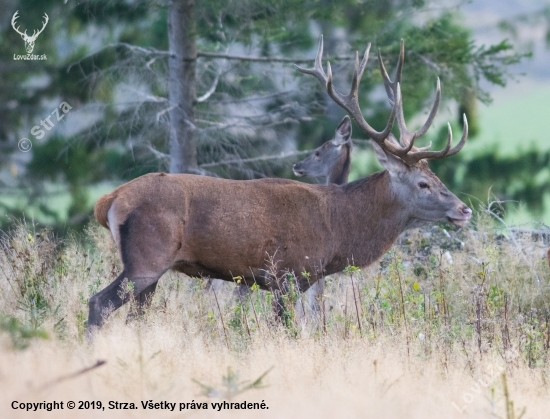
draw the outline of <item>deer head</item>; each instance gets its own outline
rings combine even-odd
[[[20,34],[25,43],[25,46],[27,53],[31,54],[34,48],[35,42],[39,34],[43,32],[49,20],[48,14],[44,13],[44,20],[42,28],[39,30],[34,30],[31,36],[27,35],[26,30],[22,33],[19,29],[19,26],[16,27],[16,21],[18,17],[18,11],[16,11],[12,18],[11,24],[14,30],[19,34]]]
[[[410,220],[407,228],[417,227],[430,222],[447,221],[462,227],[471,217],[472,211],[453,194],[446,187],[428,167],[427,161],[451,156],[460,151],[466,142],[468,131],[466,116],[464,114],[464,130],[460,142],[452,149],[452,130],[448,124],[448,136],[446,145],[441,151],[430,151],[431,144],[426,147],[418,148],[414,146],[415,140],[425,134],[432,124],[439,105],[441,93],[440,83],[438,78],[435,100],[428,118],[422,127],[415,131],[409,131],[405,125],[400,87],[401,73],[404,60],[404,44],[402,40],[395,80],[392,82],[388,75],[379,52],[379,63],[389,101],[392,105],[392,110],[385,128],[380,132],[371,127],[362,115],[358,100],[359,83],[367,64],[371,44],[369,44],[360,63],[356,52],[355,67],[350,94],[344,95],[334,88],[331,66],[327,62],[327,73],[324,72],[321,61],[323,50],[323,39],[321,35],[319,46],[313,69],[307,69],[296,66],[300,72],[313,75],[324,84],[330,97],[350,114],[360,128],[372,141],[379,162],[390,174],[390,188],[398,204],[408,208]],[[399,142],[391,133],[391,129],[397,117],[400,134]]]
[[[313,154],[292,166],[295,176],[303,176],[326,177],[326,183],[344,184],[347,183],[350,167],[350,157],[353,144],[351,140],[351,123],[350,118],[346,115],[336,130],[333,138],[314,150]]]

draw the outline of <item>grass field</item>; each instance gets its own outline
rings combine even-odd
[[[59,242],[45,231],[36,231],[33,226],[19,224],[0,241],[0,414],[2,418],[75,417],[224,417],[323,418],[346,417],[423,418],[550,418],[550,271],[543,257],[548,237],[497,232],[481,210],[468,228],[451,232],[437,226],[405,235],[381,261],[363,270],[350,266],[345,272],[328,278],[322,311],[310,311],[300,295],[290,292],[284,323],[276,320],[270,308],[270,293],[256,290],[241,298],[233,295],[234,284],[226,283],[210,292],[203,289],[203,281],[168,272],[161,280],[150,310],[142,317],[128,316],[132,303],[114,313],[91,345],[84,336],[88,297],[109,283],[120,271],[120,262],[107,231],[92,225],[86,235]],[[10,407],[14,403],[65,402],[64,410],[28,412]],[[242,410],[231,409],[217,410],[221,401],[264,404],[270,409]],[[105,410],[67,410],[67,401],[100,402]],[[141,402],[175,402],[175,410],[144,410]],[[109,402],[134,403],[136,410],[109,409]],[[106,363],[90,370],[99,360]]]

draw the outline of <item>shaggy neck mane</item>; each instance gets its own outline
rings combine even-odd
[[[390,177],[386,170],[345,185],[341,189],[342,193],[341,200],[335,207],[333,223],[335,236],[340,238],[334,242],[334,256],[331,262],[327,265],[326,274],[342,271],[347,265],[366,266],[375,261],[388,251],[401,233],[405,230],[409,216],[406,207],[397,201],[390,188]]]

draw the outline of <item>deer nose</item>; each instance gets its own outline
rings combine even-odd
[[[461,213],[469,218],[472,214],[472,210],[468,207],[465,205],[463,205],[459,210]]]
[[[305,173],[303,169],[300,169],[299,163],[293,165],[293,170],[296,175],[301,176]]]

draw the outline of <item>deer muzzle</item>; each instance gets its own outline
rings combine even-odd
[[[300,177],[305,175],[305,170],[301,167],[300,163],[298,163],[293,165],[293,171],[295,175]]]
[[[456,225],[462,227],[469,221],[472,215],[472,210],[468,207],[463,204],[450,214],[447,214],[447,220],[451,223]]]

